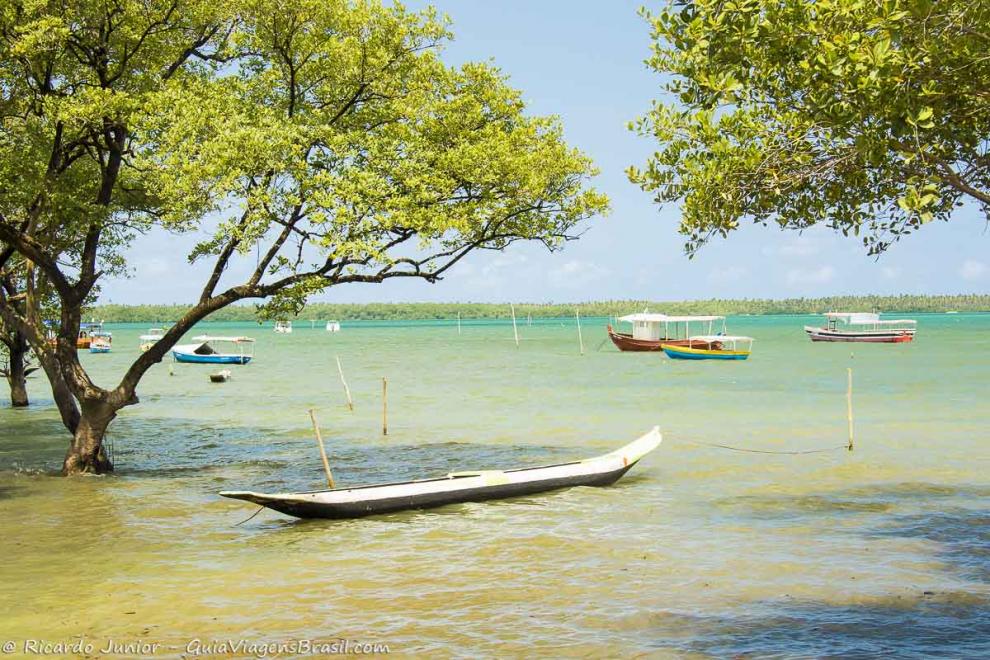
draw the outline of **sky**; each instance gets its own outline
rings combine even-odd
[[[636,12],[641,3],[622,0],[437,0],[431,3],[452,19],[455,39],[445,50],[444,59],[454,65],[469,61],[492,61],[509,76],[510,84],[522,91],[530,113],[560,115],[568,142],[592,157],[601,172],[593,185],[611,198],[612,213],[588,221],[582,238],[553,254],[536,245],[515,244],[502,253],[470,254],[438,284],[407,280],[335,287],[312,299],[329,302],[571,302],[624,299],[679,300],[715,298],[773,298],[851,294],[987,293],[990,289],[990,229],[976,208],[962,208],[949,223],[932,223],[894,245],[880,260],[867,255],[859,240],[816,229],[801,234],[748,225],[725,239],[715,239],[690,261],[683,251],[684,238],[676,232],[680,212],[674,205],[658,209],[647,194],[626,180],[626,167],[644,164],[656,146],[628,130],[627,123],[645,112],[660,94],[661,79],[644,65],[650,45],[648,25]],[[208,274],[207,265],[190,266],[185,258],[197,238],[156,232],[137,240],[127,255],[133,277],[103,282],[101,303],[186,303],[194,301]],[[406,2],[413,9],[427,2]],[[234,267],[231,277],[244,270]]]

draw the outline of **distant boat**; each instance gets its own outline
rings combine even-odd
[[[333,320],[326,322],[325,330],[332,333],[341,332],[341,326],[339,322],[340,321]]]
[[[104,331],[103,322],[97,322],[85,322],[80,324],[80,328],[75,347],[84,349],[89,348],[94,337],[99,336],[105,338],[108,343],[112,343],[112,333]]]
[[[97,334],[91,336],[91,340],[89,346],[89,352],[98,354],[111,352],[111,341],[109,335]]]
[[[223,383],[228,381],[232,377],[232,373],[229,369],[225,369],[209,375],[210,382],[217,383]]]
[[[147,333],[139,336],[140,345],[140,349],[143,353],[148,350],[156,343],[164,337],[165,331],[163,328],[150,328]]]
[[[589,459],[539,467],[504,470],[488,470],[456,472],[432,479],[306,492],[269,494],[250,491],[220,491],[221,496],[255,503],[289,515],[301,518],[353,518],[404,510],[429,508],[455,503],[506,498],[577,486],[607,486],[618,480],[645,455],[657,447],[663,439],[657,427],[636,440],[611,453]]]
[[[291,321],[276,321],[274,328],[274,332],[279,333],[288,334],[292,333],[292,325]]]
[[[880,320],[879,314],[873,313],[829,312],[825,314],[828,323],[823,327],[804,326],[804,330],[814,342],[823,342],[903,343],[913,341],[916,331],[916,321],[907,319],[895,320]],[[845,327],[840,328],[837,323],[841,321]]]
[[[611,325],[607,325],[608,336],[621,351],[639,352],[660,351],[662,344],[673,345],[696,346],[703,349],[709,346],[688,340],[692,323],[698,328],[711,334],[713,330],[713,324],[721,320],[724,332],[725,316],[669,316],[665,314],[644,312],[618,317],[617,322],[627,322],[633,324],[632,333],[617,332]]]
[[[691,341],[700,344],[708,344],[709,348],[664,344],[663,349],[664,353],[672,359],[691,360],[747,360],[751,353],[753,338],[742,336],[719,335],[691,336]]]
[[[944,312],[947,314],[957,314],[960,312],[953,310],[952,310]]]
[[[231,364],[247,365],[253,358],[254,338],[244,337],[198,336],[193,338],[194,344],[176,345],[172,352],[176,361],[186,363]],[[222,352],[216,349],[215,344],[220,345],[229,344],[237,351]]]

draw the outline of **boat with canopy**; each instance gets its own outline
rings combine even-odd
[[[614,330],[611,324],[607,326],[608,336],[620,351],[660,351],[663,344],[672,345],[695,346],[702,348],[710,347],[696,342],[691,337],[692,323],[696,331],[704,332],[710,335],[714,333],[716,325],[721,321],[722,331],[725,332],[725,316],[672,316],[664,314],[643,312],[620,317],[616,321],[632,324],[632,333],[624,333]]]
[[[93,321],[80,323],[80,327],[76,342],[76,348],[89,349],[94,337],[101,337],[106,340],[106,343],[112,343],[112,333],[104,330],[104,326],[103,322],[97,322]]]
[[[663,349],[664,353],[672,359],[699,360],[715,359],[720,360],[747,360],[751,353],[753,338],[744,336],[720,335],[691,336],[692,341],[697,342],[697,346],[685,346],[664,344]],[[701,348],[706,343],[711,347]]]
[[[341,328],[340,322],[335,320],[331,320],[326,322],[325,328],[326,332],[336,333],[340,332]]]
[[[249,337],[204,336],[193,337],[192,341],[197,343],[179,345],[175,346],[172,351],[174,359],[178,362],[189,363],[228,364],[247,364],[253,359],[254,339]],[[228,349],[226,351],[218,350],[218,346]]]
[[[505,470],[487,470],[456,472],[431,479],[303,492],[270,494],[251,491],[220,491],[221,496],[251,502],[298,518],[353,518],[405,510],[430,508],[455,503],[506,498],[577,486],[606,486],[615,482],[644,456],[656,448],[663,441],[658,426],[622,448],[607,454],[588,459],[546,466]]]
[[[165,333],[165,328],[151,328],[146,333],[139,336],[140,345],[139,346],[141,351],[144,352],[148,350],[156,343],[164,337]]]
[[[276,321],[274,328],[274,332],[284,334],[291,334],[293,330],[291,321],[278,320],[280,321]]]
[[[881,320],[878,313],[829,312],[825,314],[827,324],[822,327],[805,326],[804,329],[812,341],[823,342],[903,343],[913,341],[916,331],[916,321],[908,319],[890,320]]]

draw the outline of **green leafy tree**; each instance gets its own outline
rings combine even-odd
[[[652,27],[653,53],[647,65],[665,76],[664,95],[632,128],[658,141],[659,150],[642,169],[630,168],[629,179],[654,195],[658,203],[679,202],[683,213],[680,225],[690,254],[714,235],[726,236],[745,219],[800,230],[817,224],[860,237],[870,253],[878,254],[903,235],[932,220],[948,220],[954,210],[967,201],[977,204],[986,216],[990,205],[990,106],[985,82],[990,78],[990,3],[962,0],[699,0],[671,2],[656,12],[642,10]]]
[[[438,52],[449,36],[447,23],[430,10],[418,14],[373,0],[76,0],[58,3],[13,0],[0,8],[0,80],[5,125],[0,144],[0,241],[41,269],[58,297],[60,316],[56,353],[58,368],[78,401],[81,412],[62,472],[103,472],[113,469],[102,447],[104,433],[120,408],[137,402],[136,389],[143,375],[199,320],[238,301],[261,299],[266,315],[288,315],[302,308],[308,295],[340,284],[408,278],[436,281],[474,249],[502,249],[519,240],[539,241],[554,250],[573,237],[576,224],[606,210],[607,200],[587,186],[595,170],[588,159],[564,143],[557,119],[527,115],[522,100],[496,68],[488,64],[444,65]],[[137,358],[113,388],[96,386],[79,362],[74,345],[84,304],[129,237],[152,226],[204,235],[188,259],[213,264],[199,298],[152,348]],[[35,348],[44,344],[38,317],[6,313],[5,319],[20,325]],[[245,279],[233,282],[229,267],[238,260],[251,266]],[[64,263],[69,245],[76,245],[77,258]]]

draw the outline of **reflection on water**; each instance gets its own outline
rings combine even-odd
[[[875,654],[977,656],[990,654],[990,494],[984,437],[990,415],[980,384],[990,372],[990,316],[923,317],[917,342],[907,346],[817,346],[802,337],[802,318],[740,319],[732,329],[759,338],[759,353],[740,364],[678,364],[653,355],[618,354],[608,345],[580,357],[573,326],[523,326],[518,350],[508,326],[456,327],[346,327],[338,336],[304,328],[285,336],[243,326],[238,332],[258,336],[258,359],[221,386],[207,383],[208,367],[159,365],[140,386],[141,405],[125,410],[111,428],[118,474],[106,478],[54,479],[66,446],[56,413],[36,377],[30,390],[42,403],[29,411],[0,408],[0,552],[6,565],[0,599],[0,638],[144,638],[181,646],[191,637],[274,640],[345,637],[389,642],[397,652],[451,655],[546,652],[589,656],[646,655],[862,656]],[[493,503],[474,503],[351,521],[298,521],[266,511],[242,525],[255,507],[217,497],[220,489],[294,490],[320,488],[325,479],[306,411],[317,409],[336,480],[345,485],[426,477],[456,470],[534,465],[591,456],[620,446],[659,423],[666,441],[614,487],[577,489]],[[806,449],[841,444],[845,433],[845,367],[855,368],[857,451],[795,456],[728,452],[685,441],[721,443],[764,450]],[[141,327],[116,328],[113,354],[83,357],[100,383],[108,384],[136,354]],[[346,411],[333,356],[340,355],[357,407]],[[389,377],[389,436],[381,436],[381,376]]]

